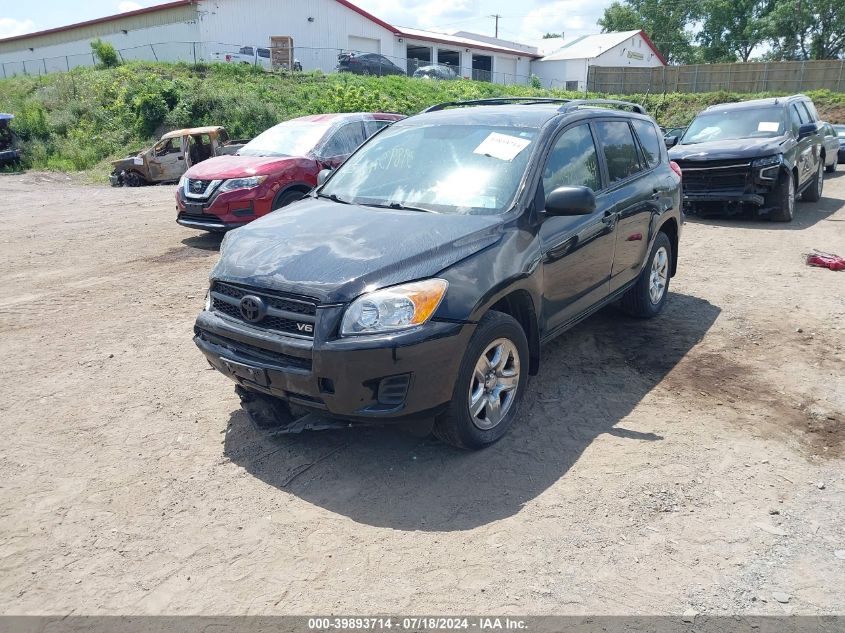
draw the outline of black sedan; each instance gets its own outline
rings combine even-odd
[[[362,53],[348,52],[339,54],[337,70],[340,72],[349,72],[357,74],[382,76],[391,75],[406,75],[406,72],[396,65],[386,57],[382,55],[374,53]]]

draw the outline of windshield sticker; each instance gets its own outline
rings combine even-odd
[[[475,154],[479,154],[505,161],[511,161],[532,142],[531,140],[503,134],[492,132],[474,151]]]
[[[761,121],[758,125],[758,132],[776,132],[779,130],[780,124],[777,122]]]

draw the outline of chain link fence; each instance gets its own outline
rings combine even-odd
[[[151,61],[199,63],[238,63],[258,66],[268,71],[281,70],[292,70],[332,72],[342,67],[342,57],[347,55],[367,63],[346,64],[344,70],[377,76],[394,75],[421,76],[440,79],[457,79],[464,78],[502,84],[529,84],[531,76],[496,71],[491,56],[487,57],[491,68],[480,68],[438,63],[413,57],[399,57],[346,49],[303,47],[297,46],[293,48],[204,42],[164,42],[117,49],[120,61]],[[95,66],[98,62],[93,52],[80,53],[15,61],[0,62],[0,77],[6,78],[18,75],[40,75],[58,72],[67,72],[75,68]],[[371,59],[373,55],[382,59],[377,63]]]

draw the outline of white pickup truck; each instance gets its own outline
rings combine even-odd
[[[247,64],[261,67],[268,71],[272,68],[271,53],[270,49],[250,46],[242,46],[237,53],[226,52],[222,53],[212,53],[212,60],[218,62]]]

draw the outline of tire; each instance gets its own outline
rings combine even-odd
[[[295,191],[287,191],[280,194],[275,198],[272,204],[271,211],[274,211],[301,199],[305,194],[299,191],[293,190]]]
[[[146,180],[142,176],[136,172],[127,172],[124,177],[124,184],[129,187],[138,187],[142,186],[146,184]]]
[[[831,164],[826,166],[825,169],[826,173],[835,173],[837,169],[837,161],[835,160]]]
[[[673,251],[671,241],[667,234],[661,231],[658,234],[647,261],[636,282],[623,296],[621,300],[621,308],[630,315],[639,318],[652,318],[661,312],[667,300],[672,266]]]
[[[816,175],[810,185],[802,192],[802,200],[809,202],[816,202],[820,200],[822,196],[824,179],[823,173],[824,171],[824,162],[820,160]]]
[[[795,201],[796,197],[795,192],[795,184],[792,172],[787,170],[782,172],[782,176],[778,185],[772,196],[774,209],[769,216],[772,221],[785,222],[792,222],[794,215]]]
[[[529,362],[529,352],[527,338],[521,326],[514,318],[501,312],[491,311],[484,315],[465,350],[450,403],[446,411],[435,419],[433,432],[441,441],[460,448],[479,449],[493,444],[506,434],[516,418],[527,386]],[[480,407],[474,416],[471,410],[472,402],[478,402]],[[479,373],[485,369],[489,372],[485,381]],[[499,403],[495,410],[490,407],[494,399]]]

